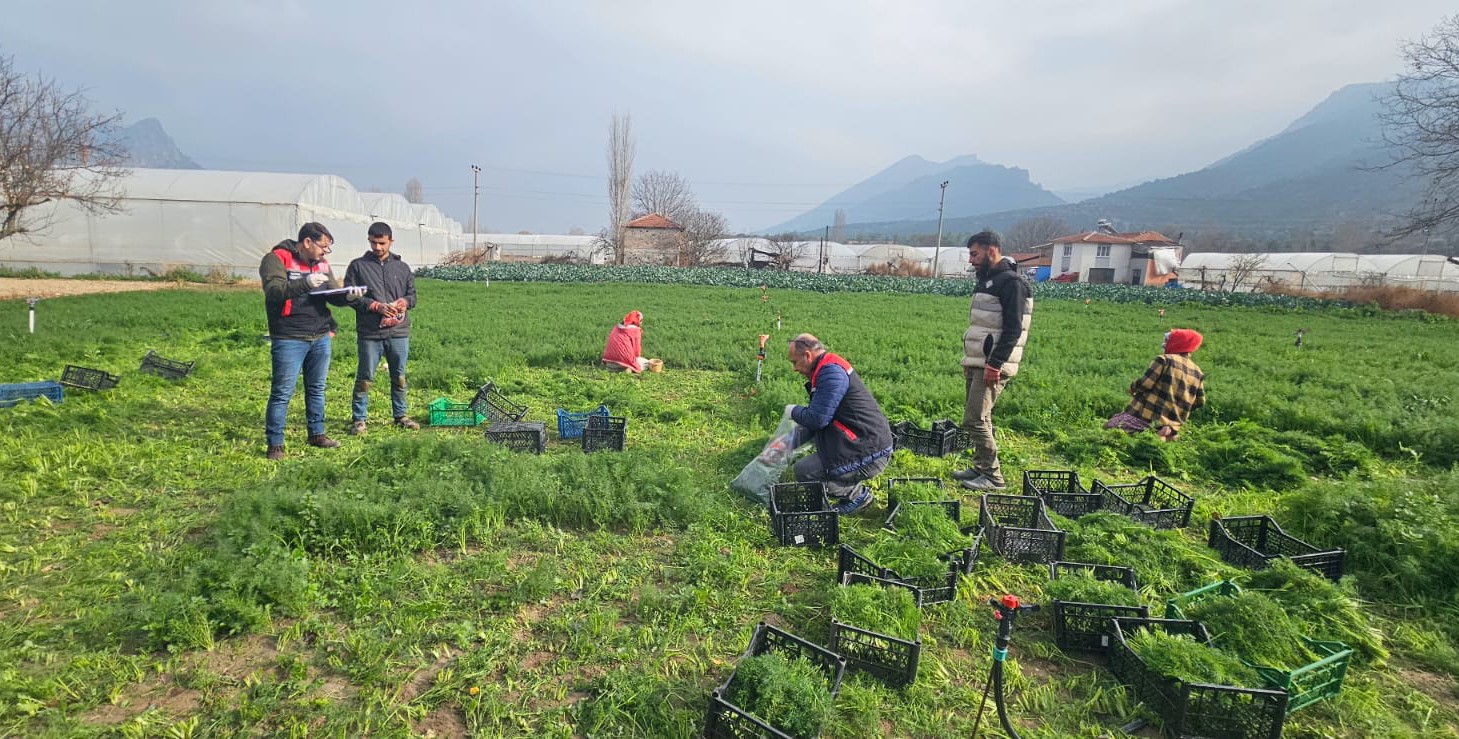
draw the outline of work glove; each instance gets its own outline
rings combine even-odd
[[[404,321],[405,314],[404,310],[391,315],[387,316],[381,320],[380,325],[381,328],[390,328],[399,325]]]
[[[392,306],[376,301],[371,301],[368,307],[368,311],[387,316],[391,315],[393,313]]]
[[[362,298],[367,291],[367,287],[363,286],[348,286],[346,295],[348,299],[355,300]]]
[[[305,276],[306,283],[311,290],[318,289],[327,283],[328,278],[327,274],[319,272],[312,272]]]
[[[986,385],[993,385],[1000,381],[1001,377],[1000,369],[985,365],[983,372],[983,380]]]
[[[397,312],[404,312],[409,308],[407,300],[402,297],[392,302],[391,305]]]

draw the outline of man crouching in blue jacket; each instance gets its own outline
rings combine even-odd
[[[791,406],[791,416],[797,424],[795,447],[814,440],[817,451],[794,464],[795,479],[800,482],[823,482],[834,511],[844,514],[859,512],[873,501],[872,493],[864,482],[878,475],[887,467],[893,453],[893,439],[888,420],[851,365],[841,357],[827,351],[824,345],[814,335],[802,334],[789,341],[788,356],[796,371],[808,378],[809,406]]]

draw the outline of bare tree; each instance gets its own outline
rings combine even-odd
[[[767,257],[774,268],[784,270],[789,270],[795,261],[803,257],[811,247],[811,243],[802,239],[795,233],[786,233],[778,235],[766,237],[766,248],[763,256]]]
[[[423,186],[419,179],[412,177],[405,184],[403,195],[408,202],[415,204],[420,204],[425,202],[424,197]]]
[[[1224,285],[1230,293],[1238,291],[1243,284],[1255,277],[1255,273],[1262,268],[1266,260],[1266,255],[1258,253],[1248,253],[1234,256],[1228,265],[1225,277],[1229,278]]]
[[[623,230],[629,220],[632,173],[635,148],[631,130],[631,118],[627,113],[621,117],[615,114],[612,118],[608,148],[608,191],[610,210],[610,224],[605,236],[600,234],[599,243],[612,251],[615,263],[624,264],[626,256],[623,249]]]
[[[722,241],[728,229],[726,219],[720,213],[696,209],[681,224],[685,229],[685,245],[684,266],[702,266],[723,262],[727,251]]]
[[[657,214],[687,228],[686,222],[691,212],[697,210],[696,199],[688,183],[676,173],[653,170],[642,174],[634,182],[631,190],[634,216]]]
[[[20,234],[41,232],[50,224],[43,218],[21,217],[29,208],[55,200],[67,199],[91,213],[110,213],[120,211],[121,179],[129,173],[124,167],[126,153],[117,136],[121,114],[92,114],[90,102],[80,90],[68,91],[44,76],[26,77],[15,70],[11,57],[0,57],[0,239]]]
[[[1427,181],[1427,193],[1423,202],[1405,214],[1404,221],[1391,235],[1399,237],[1428,232],[1446,233],[1459,227],[1459,14],[1444,19],[1429,35],[1400,47],[1407,71],[1399,76],[1391,92],[1383,97],[1384,111],[1380,115],[1385,127],[1384,140],[1396,150],[1395,159],[1389,166],[1405,165],[1418,177]]]
[[[835,209],[830,237],[832,241],[839,242],[844,242],[846,235],[847,215],[844,209]]]
[[[1052,215],[1043,215],[1023,219],[1013,224],[1003,236],[1003,248],[1009,252],[1024,251],[1048,243],[1058,236],[1071,234],[1072,230],[1062,218]]]

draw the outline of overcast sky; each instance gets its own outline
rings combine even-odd
[[[20,69],[86,88],[100,108],[123,111],[129,121],[156,116],[184,152],[207,168],[336,173],[363,189],[401,190],[408,177],[420,177],[430,200],[470,227],[472,162],[482,167],[480,230],[562,232],[575,225],[593,233],[607,222],[605,145],[612,114],[631,113],[638,171],[675,170],[737,230],[755,230],[789,219],[909,154],[940,161],[964,154],[1030,171],[1033,180],[1055,191],[1134,182],[1196,170],[1281,129],[1345,84],[1390,80],[1399,70],[1398,44],[1428,32],[1455,8],[1451,0],[1117,0],[941,1],[677,0],[372,1],[198,0],[5,0],[0,48]],[[930,218],[936,213],[936,190],[928,194]]]

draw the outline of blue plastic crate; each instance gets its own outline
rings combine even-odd
[[[26,383],[0,384],[0,408],[12,407],[23,401],[33,401],[39,398],[44,397],[55,403],[63,402],[64,394],[63,386],[59,382],[53,381],[41,381]]]
[[[610,414],[609,407],[600,404],[596,409],[584,412],[571,412],[560,408],[556,410],[559,439],[578,439],[582,437],[583,431],[590,417],[608,418]]]

